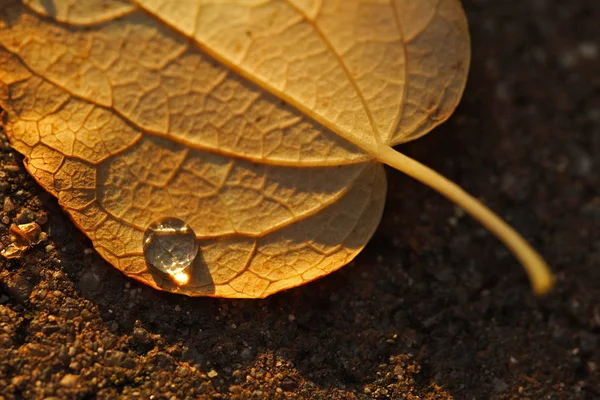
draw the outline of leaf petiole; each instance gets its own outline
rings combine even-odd
[[[544,295],[552,288],[555,279],[547,264],[540,255],[527,243],[525,239],[497,215],[478,200],[457,185],[430,168],[382,143],[378,148],[377,159],[430,187],[461,207],[503,242],[523,265],[530,279],[535,295]]]

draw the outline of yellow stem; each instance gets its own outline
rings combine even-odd
[[[525,240],[524,238],[488,208],[479,201],[465,191],[459,186],[428,167],[386,145],[381,145],[378,150],[378,160],[406,174],[432,188],[461,207],[501,240],[521,262],[529,276],[535,294],[542,295],[550,290],[554,282],[554,277],[545,261]]]

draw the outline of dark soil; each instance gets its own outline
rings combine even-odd
[[[352,264],[325,278],[261,301],[197,299],[161,293],[124,277],[91,250],[91,244],[67,219],[54,200],[35,184],[22,167],[21,159],[1,136],[0,166],[0,236],[5,243],[10,222],[37,220],[50,237],[18,260],[0,260],[0,399],[184,398],[437,399],[600,399],[600,2],[593,0],[465,0],[473,41],[472,71],[464,100],[451,120],[429,136],[403,147],[403,151],[443,173],[482,199],[526,236],[548,260],[559,277],[554,291],[542,300],[532,295],[524,272],[506,249],[482,228],[433,191],[390,169],[388,204],[380,228],[366,249]]]

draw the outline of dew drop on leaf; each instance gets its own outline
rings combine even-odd
[[[144,235],[143,246],[144,255],[147,263],[151,265],[160,271],[175,277],[179,275],[192,264],[198,253],[198,246],[193,229],[182,220],[177,218],[167,217],[154,221],[147,229]]]

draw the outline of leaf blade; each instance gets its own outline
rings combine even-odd
[[[463,93],[470,55],[466,19],[457,0],[347,2],[339,0],[234,0],[230,1],[100,0],[49,2],[27,0],[28,8],[13,0],[0,13],[0,105],[9,113],[4,126],[13,146],[26,156],[26,167],[39,183],[58,198],[60,205],[90,238],[101,255],[126,274],[155,287],[183,294],[234,297],[262,297],[322,276],[349,262],[366,245],[381,218],[386,187],[381,161],[417,178],[463,206],[506,243],[525,264],[546,265],[524,241],[484,206],[425,167],[391,150],[390,146],[421,136],[449,117]],[[158,220],[175,217],[192,230],[201,249],[184,280],[160,274],[143,255],[144,233]],[[536,291],[546,290],[551,283],[540,286],[540,279],[552,277],[543,267],[531,275]]]
[[[5,128],[14,146],[27,156],[26,166],[39,182],[58,198],[60,204],[75,222],[92,240],[100,254],[127,274],[154,286],[191,295],[234,296],[261,296],[320,276],[348,261],[360,251],[375,229],[382,211],[385,188],[381,166],[351,159],[352,151],[336,159],[334,150],[344,147],[333,143],[323,145],[322,157],[302,163],[301,156],[293,161],[294,169],[277,159],[259,163],[251,157],[219,151],[213,153],[174,141],[170,142],[126,118],[116,102],[93,97],[104,92],[93,86],[78,92],[68,76],[61,76],[62,72],[75,69],[76,57],[67,58],[57,53],[48,58],[64,65],[53,70],[51,63],[36,71],[35,49],[26,50],[27,55],[18,54],[21,46],[13,40],[22,35],[16,23],[9,34],[0,34],[4,50],[0,50],[0,57],[7,60],[0,69],[3,76],[15,75],[14,71],[23,70],[19,88],[5,76],[2,80],[2,89],[8,92],[3,104],[9,113]],[[339,205],[370,197],[368,217],[364,217],[359,229],[351,225],[340,239],[349,237],[353,247],[336,244],[337,251],[323,250],[323,243],[313,240],[304,252],[306,260],[312,248],[314,261],[305,261],[304,277],[298,276],[294,269],[282,268],[279,281],[275,286],[270,278],[249,270],[248,246],[242,243],[253,242],[252,252],[261,250],[260,242],[271,248],[281,241],[289,243],[294,241],[293,233],[302,231],[306,242],[310,233],[327,228],[327,216],[345,214]],[[210,262],[197,265],[189,285],[177,288],[172,281],[154,273],[145,262],[141,249],[144,227],[155,219],[173,215],[182,217],[192,224],[203,247],[203,258]],[[208,206],[209,214],[197,213],[203,208],[195,205],[196,215],[183,215],[176,209],[186,205],[183,200],[175,199],[178,207],[160,208],[166,201],[158,191],[172,179],[174,188],[187,188],[196,194],[201,190],[188,179],[183,184],[178,179],[192,153],[207,165],[222,164],[230,175],[246,185],[240,193],[223,191],[227,186],[217,173],[204,171],[206,180],[221,187],[221,202],[244,204],[237,218],[252,216],[252,220],[222,230],[226,223],[218,220],[211,224],[209,218],[224,206]],[[57,36],[55,50],[60,54],[68,46],[61,39],[74,41],[71,51],[78,52],[77,43],[89,44],[83,33],[106,28],[104,23],[99,27],[49,27]],[[250,188],[245,184],[256,179],[261,197],[272,196],[276,206],[286,203],[291,215],[276,222],[278,212],[265,206],[265,200],[258,201],[262,213],[248,209]],[[29,100],[48,97],[56,99],[55,103],[45,101],[36,107],[29,101],[20,106],[16,100],[22,87],[28,87]],[[377,171],[377,196],[365,196],[364,189],[373,187],[363,178],[367,171]],[[33,15],[22,10],[21,21],[25,28],[45,24]],[[159,145],[128,160],[126,155],[148,142],[148,137]],[[153,158],[163,167],[163,171],[149,171],[142,161]],[[221,262],[223,258],[233,262],[231,249],[238,247],[238,263]],[[187,168],[188,172],[203,171],[197,163]],[[126,22],[138,18],[134,13],[120,18]],[[125,167],[115,173],[108,170],[119,163]],[[363,207],[356,207],[350,214],[361,216]],[[229,164],[245,165],[238,174]],[[42,95],[35,90],[41,85],[48,87]],[[270,171],[253,175],[251,180],[247,174],[253,171]],[[166,149],[181,150],[167,157]],[[285,239],[274,239],[284,231]],[[133,193],[127,186],[134,185],[137,191]],[[343,232],[343,225],[331,232]],[[152,199],[153,203],[145,203],[143,199]],[[147,190],[148,185],[154,185],[153,191]],[[315,154],[315,146],[307,152]],[[327,264],[326,270],[316,267]],[[255,261],[252,268],[260,270]],[[323,181],[324,172],[330,178]],[[42,30],[41,37],[50,32]],[[167,197],[178,195],[172,191]],[[320,178],[311,183],[311,177]],[[181,197],[190,196],[183,191]]]

